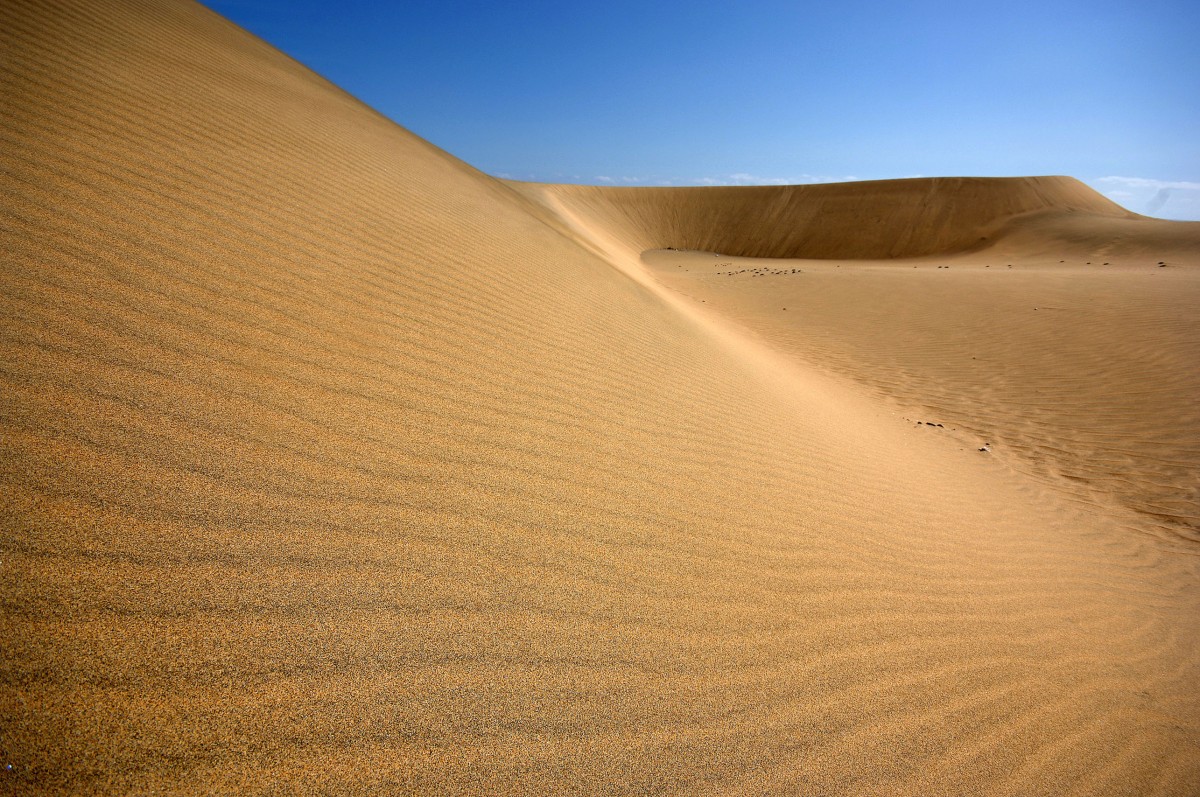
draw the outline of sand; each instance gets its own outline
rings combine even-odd
[[[456,161],[203,7],[183,2],[15,2],[0,4],[0,239],[0,517],[0,776],[4,793],[201,792],[516,794],[1195,794],[1200,778],[1200,585],[1196,539],[1197,226],[1136,218],[1066,178],[931,181],[785,189],[631,193],[506,183]]]

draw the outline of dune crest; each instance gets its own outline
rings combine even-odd
[[[10,794],[161,791],[362,793],[1189,794],[1200,779],[1194,743],[1200,730],[1197,560],[1132,537],[1113,516],[1065,503],[1030,480],[913,433],[886,406],[850,382],[785,359],[666,299],[663,287],[518,189],[453,159],[200,5],[170,0],[14,0],[0,5],[4,114],[0,116],[0,313],[0,568],[0,784]]]

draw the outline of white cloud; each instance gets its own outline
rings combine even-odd
[[[1166,181],[1147,178],[1115,176],[1097,177],[1095,182],[1120,184],[1133,188],[1144,188],[1156,190],[1166,189],[1173,190],[1193,190],[1200,191],[1200,182],[1180,181]]]
[[[693,179],[692,183],[700,185],[793,185],[840,182],[856,181],[860,179],[852,175],[834,176],[803,174],[796,176],[766,177],[744,172],[740,172],[718,177],[706,177]]]
[[[596,176],[595,179],[600,182],[613,183],[614,181],[613,177],[607,176],[602,175],[600,176]]]
[[[1125,207],[1136,212],[1168,219],[1187,220],[1200,220],[1200,182],[1180,180],[1163,180],[1139,177],[1117,176],[1097,177],[1089,181],[1094,188]]]
[[[861,179],[855,175],[833,176],[819,176],[804,174],[799,182],[803,184],[824,183],[851,182],[855,182]]]

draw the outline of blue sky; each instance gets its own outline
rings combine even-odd
[[[526,180],[626,185],[788,183],[918,176],[1067,174],[1080,178],[1132,210],[1170,218],[1200,219],[1200,3],[1193,0],[1106,0],[997,3],[841,0],[837,3],[761,2],[532,2],[245,0],[207,0],[207,5],[299,60],[415,133],[488,173]]]

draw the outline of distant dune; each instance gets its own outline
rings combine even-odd
[[[186,792],[513,794],[1195,794],[1200,777],[1200,559],[1189,533],[1197,472],[1193,412],[1197,226],[1135,218],[1068,178],[952,179],[788,188],[619,191],[497,181],[440,151],[200,5],[174,0],[14,0],[0,5],[0,302],[0,602],[0,790],[12,794]],[[1016,450],[1030,439],[1075,444],[1079,416],[1130,450],[1129,467],[1101,444],[1080,456],[1098,467],[1059,474],[1060,455]],[[1114,411],[1098,384],[1142,390]],[[1085,252],[1128,259],[1058,264]],[[1028,431],[991,429],[1024,414]],[[965,364],[982,353],[991,371]]]
[[[1076,213],[1105,221],[1139,219],[1069,176],[1014,178],[928,178],[791,186],[659,188],[639,188],[514,184],[520,190],[600,226],[641,250],[671,247],[753,257],[837,259],[874,259],[911,257],[964,252],[988,247],[1031,214],[1048,213],[1056,217]]]

